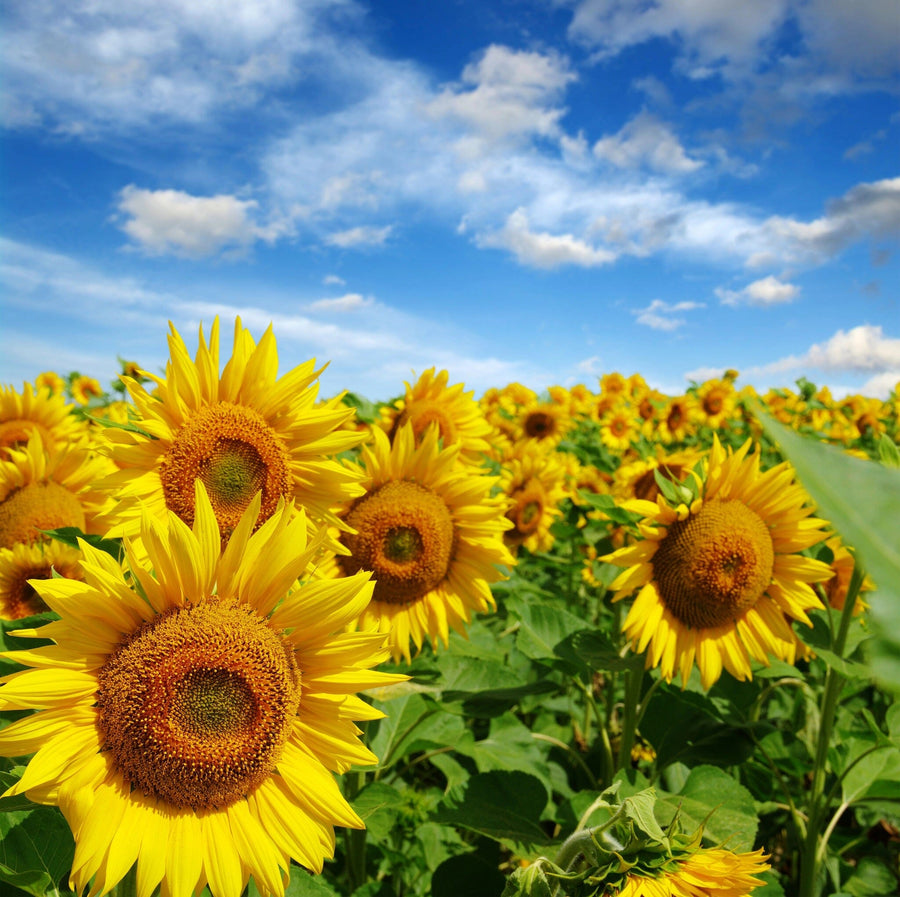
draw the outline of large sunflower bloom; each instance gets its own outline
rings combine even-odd
[[[84,583],[63,579],[34,581],[35,590],[61,620],[18,635],[53,639],[54,645],[4,655],[32,669],[6,676],[0,689],[0,709],[40,711],[6,727],[0,735],[0,754],[20,757],[36,751],[19,782],[6,792],[61,807],[77,841],[69,883],[80,894],[92,880],[91,895],[107,893],[136,864],[137,895],[149,897],[160,882],[164,896],[191,897],[208,884],[215,897],[239,897],[251,875],[262,895],[283,895],[291,859],[317,872],[334,848],[333,825],[363,826],[341,795],[331,773],[377,759],[360,742],[354,721],[381,716],[352,693],[403,679],[368,669],[388,656],[377,633],[336,634],[369,603],[372,587],[368,574],[293,588],[319,546],[307,544],[305,516],[283,503],[252,536],[261,504],[257,496],[239,521],[224,552],[215,513],[201,484],[197,484],[193,529],[171,513],[164,528],[149,514],[142,519],[141,539],[147,560],[128,554],[136,585],[132,586],[114,559],[82,543]]]
[[[766,883],[755,877],[770,868],[761,850],[751,853],[736,853],[723,848],[700,848],[677,862],[673,868],[668,864],[663,871],[652,877],[636,873],[627,873],[623,885],[609,887],[602,892],[602,897],[748,897],[754,889]]]
[[[417,447],[411,423],[399,429],[392,443],[380,428],[372,431],[373,443],[362,448],[366,472],[366,494],[349,505],[343,517],[352,530],[340,538],[350,554],[336,558],[345,575],[361,570],[373,571],[376,582],[373,601],[363,612],[358,624],[361,629],[375,628],[389,635],[389,643],[395,659],[411,659],[410,641],[419,649],[427,636],[435,648],[439,638],[446,646],[450,627],[462,633],[473,612],[486,612],[496,607],[489,584],[504,577],[498,565],[512,566],[514,562],[501,537],[510,524],[504,516],[506,500],[489,495],[496,480],[458,462],[459,445],[440,448],[437,427],[430,427]]]
[[[115,535],[137,533],[143,507],[163,521],[168,508],[191,526],[194,515],[194,484],[203,481],[225,540],[256,493],[262,491],[261,522],[271,516],[281,499],[294,499],[314,520],[338,523],[331,508],[361,493],[358,473],[328,457],[358,445],[363,436],[340,428],[355,412],[337,398],[316,405],[318,374],[313,361],[305,362],[279,379],[276,341],[270,325],[257,345],[238,317],[235,327],[232,357],[219,375],[219,319],[214,320],[208,346],[201,330],[196,358],[192,362],[182,339],[173,325],[168,340],[171,357],[164,378],[143,372],[157,387],[151,395],[135,379],[123,378],[138,411],[133,423],[143,433],[117,429],[106,430],[113,459],[122,469],[107,479],[107,486],[121,498],[113,519]]]
[[[103,515],[109,502],[107,495],[93,485],[110,471],[111,465],[107,459],[95,455],[82,444],[74,444],[48,452],[38,432],[34,432],[23,449],[9,449],[8,460],[0,460],[0,548],[10,548],[17,543],[29,543],[43,539],[39,531],[67,527],[75,527],[88,534],[103,534],[105,527]]]
[[[0,548],[0,619],[15,620],[48,610],[30,581],[36,579],[51,579],[54,575],[71,579],[82,579],[79,551],[54,540],[36,543],[18,543],[9,548]]]
[[[8,457],[8,449],[24,447],[31,435],[36,432],[41,436],[45,446],[52,451],[73,440],[83,438],[88,432],[84,422],[71,413],[74,406],[68,404],[64,395],[55,393],[50,386],[40,386],[36,389],[29,383],[25,383],[21,393],[10,386],[0,387],[0,459]]]
[[[700,671],[703,688],[708,688],[720,677],[723,667],[740,681],[752,678],[751,659],[767,664],[770,655],[791,663],[796,659],[798,640],[789,623],[796,619],[810,625],[807,610],[823,607],[809,583],[826,581],[833,574],[828,565],[798,553],[825,539],[825,522],[810,516],[813,510],[787,462],[760,473],[758,453],[748,456],[750,439],[736,452],[727,453],[716,438],[704,465],[700,495],[688,504],[673,504],[660,494],[655,503],[636,499],[623,506],[644,515],[639,528],[645,539],[603,558],[625,569],[612,584],[615,601],[641,589],[622,626],[635,651],[647,650],[646,667],[658,666],[668,682],[679,672],[685,685],[695,662]]]
[[[407,421],[411,422],[417,441],[421,440],[425,430],[432,424],[437,424],[444,446],[460,443],[460,459],[479,465],[491,448],[489,439],[493,433],[493,427],[489,424],[480,407],[473,397],[473,392],[464,392],[464,384],[448,385],[449,374],[444,369],[435,376],[435,367],[422,373],[414,387],[407,383],[405,397],[394,406],[386,409],[386,423],[391,439]]]

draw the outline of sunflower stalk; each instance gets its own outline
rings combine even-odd
[[[618,755],[617,769],[621,770],[629,767],[632,747],[634,745],[644,673],[643,665],[640,669],[632,668],[628,670],[625,680],[625,691],[622,722]]]
[[[827,841],[834,826],[829,827],[819,835],[828,810],[831,793],[826,794],[824,788],[827,769],[827,757],[833,731],[839,696],[846,678],[830,665],[826,677],[821,709],[812,782],[810,788],[810,805],[805,838],[801,848],[800,886],[797,897],[816,897],[819,886],[819,870],[826,856]],[[837,632],[833,641],[832,650],[838,657],[843,657],[857,597],[866,574],[856,561],[842,611]]]

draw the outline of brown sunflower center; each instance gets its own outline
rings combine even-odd
[[[12,491],[0,505],[0,548],[9,548],[18,543],[30,543],[39,538],[38,530],[46,530],[64,527],[76,527],[84,531],[86,522],[83,508],[75,495],[57,482],[32,483]]]
[[[0,422],[0,457],[8,457],[5,449],[24,447],[33,433],[38,432],[45,446],[51,446],[54,441],[48,429],[36,421],[21,419],[11,419]]]
[[[0,617],[11,620],[19,619],[49,610],[47,606],[30,583],[28,579],[50,579],[53,574],[52,566],[48,563],[39,565],[30,566],[17,570],[4,589],[0,606]]]
[[[691,628],[711,628],[732,623],[745,611],[754,606],[770,584],[774,565],[774,551],[771,535],[762,518],[740,501],[715,499],[704,504],[699,512],[670,526],[652,559],[653,572],[662,600],[677,619]]]
[[[422,598],[446,577],[455,548],[456,528],[450,511],[443,499],[433,491],[414,482],[397,480],[389,482],[354,502],[345,520],[357,533],[342,535],[343,544],[351,551],[351,556],[339,556],[338,561],[347,576],[362,570],[373,571],[375,579],[374,599],[393,604],[408,604]]]
[[[659,490],[654,472],[658,469],[661,475],[673,482],[680,482],[684,480],[685,466],[678,464],[666,464],[649,470],[644,473],[633,483],[634,498],[655,502],[659,494]]]
[[[257,492],[262,492],[260,524],[273,513],[281,496],[289,496],[291,489],[288,454],[280,437],[260,414],[250,407],[220,402],[205,407],[188,420],[174,435],[171,446],[161,462],[160,475],[167,507],[191,526],[194,518],[194,484],[198,478],[204,483],[225,541]]]
[[[144,625],[119,645],[98,674],[97,702],[103,744],[130,785],[177,808],[224,808],[245,797],[270,774],[278,761],[300,702],[300,673],[291,649],[264,619],[236,601],[212,597],[198,603],[170,610]]]
[[[554,417],[549,413],[542,411],[535,411],[529,413],[526,417],[523,425],[524,431],[528,437],[539,439],[547,436],[553,433],[556,428],[556,422]]]
[[[719,414],[722,410],[724,403],[724,397],[720,392],[714,391],[705,396],[702,403],[705,413],[709,416],[714,416]]]
[[[511,495],[514,505],[507,513],[507,517],[513,522],[515,528],[507,531],[504,535],[507,541],[517,545],[525,540],[538,529],[544,512],[545,498],[543,489],[537,481],[531,481]]]

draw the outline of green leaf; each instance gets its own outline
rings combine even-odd
[[[557,649],[566,639],[577,631],[588,629],[589,625],[584,619],[562,609],[546,604],[532,604],[521,601],[511,603],[511,610],[519,617],[521,624],[517,638],[517,648],[530,659],[540,660],[560,658]]]
[[[541,781],[524,771],[494,771],[473,775],[467,783],[451,790],[432,817],[433,822],[455,825],[481,834],[494,840],[529,846],[549,843],[550,839],[538,823],[547,803],[548,793]]]
[[[119,562],[123,554],[122,540],[105,538],[95,534],[87,534],[76,527],[61,527],[53,530],[40,530],[46,535],[65,544],[77,549],[79,548],[78,541],[79,539],[98,549],[110,555]]]
[[[308,872],[293,865],[290,870],[290,882],[285,890],[285,897],[340,897],[339,892],[335,891],[323,878],[315,876]],[[260,893],[252,877],[247,892],[247,897],[260,897]]]
[[[881,434],[878,444],[879,456],[880,463],[891,468],[900,468],[900,449],[894,441],[886,434]]]
[[[506,879],[498,867],[500,857],[488,858],[481,851],[452,857],[442,862],[435,870],[432,876],[430,894],[434,897],[496,897],[504,887]]]
[[[778,443],[795,468],[798,478],[817,505],[817,513],[832,523],[845,541],[855,548],[864,568],[875,583],[878,591],[872,602],[871,613],[877,637],[869,643],[868,658],[874,673],[886,687],[900,692],[900,544],[896,537],[896,527],[889,522],[900,519],[900,470],[850,456],[835,447],[804,438],[776,421],[756,405],[754,411],[770,437]]]
[[[865,856],[860,859],[853,874],[844,885],[845,892],[856,897],[883,897],[896,892],[897,881],[895,875],[885,863],[878,858]]]
[[[644,656],[631,654],[622,657],[609,636],[600,630],[574,632],[563,644],[570,646],[572,652],[592,670],[604,672],[623,671],[633,668],[641,669],[644,665]],[[561,647],[557,649],[566,654],[565,649]]]
[[[75,844],[69,827],[58,808],[40,806],[33,809],[0,815],[0,828],[2,832],[0,843],[0,880],[37,897],[41,897],[56,886],[70,870],[74,855]]]
[[[375,702],[375,706],[387,714],[387,718],[380,720],[377,733],[369,746],[380,759],[379,768],[387,769],[412,752],[435,746],[441,747],[455,744],[464,733],[465,727],[460,718],[443,710],[435,701],[420,694],[406,694],[393,700],[385,702]]]
[[[662,796],[657,802],[657,816],[665,826],[677,813],[684,830],[689,833],[704,825],[704,841],[715,844],[723,844],[732,850],[741,851],[752,850],[758,824],[754,801],[751,793],[723,770],[712,766],[698,766],[692,770],[680,794]]]
[[[119,429],[138,434],[150,440],[155,440],[159,437],[157,437],[131,422],[120,422],[104,417],[84,413],[84,417],[104,428]]]

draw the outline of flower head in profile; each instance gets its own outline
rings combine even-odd
[[[20,781],[6,792],[60,807],[77,841],[69,883],[80,894],[92,880],[91,894],[104,895],[135,865],[138,897],[149,897],[161,882],[163,895],[190,897],[208,885],[214,897],[240,897],[251,875],[262,895],[283,895],[292,859],[317,872],[334,850],[334,825],[363,826],[342,796],[331,774],[376,759],[360,742],[355,721],[381,716],[353,693],[402,679],[369,669],[387,657],[382,635],[342,631],[370,600],[373,585],[365,572],[342,580],[296,585],[320,546],[308,543],[304,518],[283,501],[254,533],[261,504],[257,496],[241,517],[224,552],[215,515],[202,483],[197,483],[193,527],[171,513],[163,526],[150,514],[141,519],[141,556],[127,552],[130,576],[110,556],[82,542],[84,583],[67,579],[32,580],[36,592],[61,619],[17,635],[53,640],[51,645],[5,655],[30,669],[5,677],[0,686],[0,710],[38,710],[0,732],[0,754],[18,757],[34,753]]]
[[[799,641],[790,624],[796,620],[811,626],[807,611],[823,606],[810,584],[827,580],[833,575],[828,565],[799,553],[826,539],[825,522],[812,516],[813,509],[787,461],[762,473],[758,453],[749,456],[750,439],[738,451],[724,450],[716,437],[694,491],[673,483],[654,501],[633,500],[622,506],[643,516],[638,526],[643,539],[603,558],[625,569],[612,584],[616,601],[639,590],[622,626],[635,651],[647,651],[647,667],[658,667],[668,682],[679,672],[685,685],[694,664],[699,668],[703,687],[708,689],[720,676],[723,668],[740,680],[752,678],[751,660],[767,664],[770,656],[793,663]]]
[[[80,405],[87,405],[92,398],[98,398],[103,396],[103,390],[98,380],[85,375],[74,377],[71,383],[71,391],[73,399]]]
[[[203,482],[225,541],[257,492],[262,494],[260,524],[270,516],[282,499],[293,499],[313,520],[337,523],[332,507],[360,493],[358,473],[331,457],[358,444],[362,436],[339,428],[355,413],[337,398],[317,404],[317,376],[313,360],[306,362],[279,378],[276,342],[270,325],[258,344],[237,318],[231,358],[219,374],[219,319],[214,320],[208,345],[201,330],[196,358],[192,361],[174,325],[169,336],[170,357],[164,378],[144,372],[156,387],[151,394],[137,380],[124,380],[138,412],[131,429],[107,429],[111,456],[121,469],[105,482],[118,497],[113,535],[129,535],[139,531],[141,511],[146,508],[162,521],[170,510],[190,526],[194,519],[195,482]]]
[[[347,576],[362,570],[372,571],[376,583],[373,600],[360,616],[360,629],[374,628],[388,634],[394,659],[411,658],[410,642],[419,649],[427,637],[435,647],[439,639],[446,646],[451,628],[462,633],[473,612],[486,612],[496,607],[489,584],[504,577],[501,566],[515,563],[503,543],[503,532],[511,525],[504,515],[506,500],[490,496],[496,480],[458,462],[459,444],[441,449],[437,427],[429,427],[418,446],[411,422],[399,429],[392,443],[380,428],[373,429],[373,443],[363,448],[366,477],[366,494],[348,505],[343,516],[351,530],[340,537],[349,554],[337,556],[337,563]]]
[[[33,433],[39,434],[46,448],[52,451],[72,441],[85,438],[87,431],[86,423],[71,413],[74,407],[68,404],[63,393],[58,393],[48,384],[38,383],[37,388],[26,382],[20,392],[9,386],[0,387],[0,460],[7,458],[9,449],[24,448]]]

